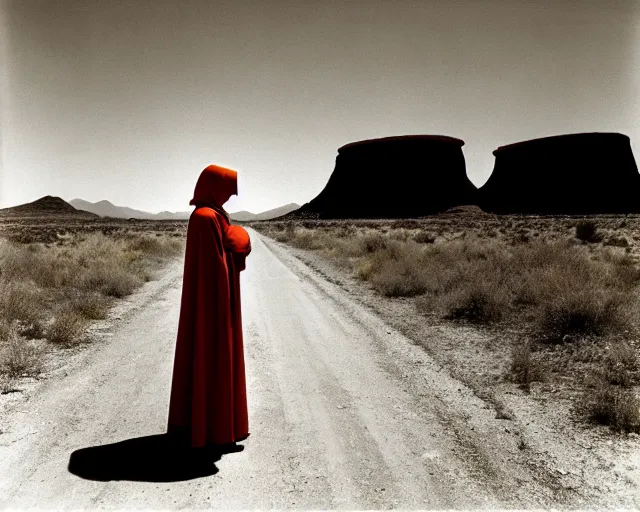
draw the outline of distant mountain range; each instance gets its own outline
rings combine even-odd
[[[187,220],[193,211],[174,212],[164,211],[155,214],[134,209],[122,206],[117,206],[106,200],[93,203],[77,198],[68,202],[77,209],[91,212],[103,217],[128,218],[133,218],[157,220]],[[231,220],[242,221],[268,220],[288,213],[299,208],[299,204],[291,203],[286,205],[270,210],[256,214],[246,211],[242,211],[230,213]]]
[[[246,211],[242,211],[230,213],[231,219],[238,221],[247,221],[268,220],[276,218],[298,209],[299,205],[295,203],[289,203],[289,204],[273,209],[256,214]]]
[[[187,220],[191,214],[191,211],[177,212],[173,212],[163,211],[155,214],[138,210],[123,206],[117,206],[106,200],[93,203],[77,198],[68,202],[76,209],[88,211],[96,214],[102,217],[127,218],[132,218],[158,220]]]

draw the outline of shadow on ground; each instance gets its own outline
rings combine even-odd
[[[160,434],[134,438],[111,444],[89,447],[77,450],[71,454],[68,466],[69,472],[84,479],[102,481],[120,480],[158,482],[169,482],[182,481],[216,474],[218,470],[215,464],[224,454],[242,451],[244,446],[235,444],[227,445],[221,447],[192,449],[182,443],[176,442],[175,438],[167,434]]]

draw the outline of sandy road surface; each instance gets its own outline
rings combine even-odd
[[[316,509],[541,507],[579,503],[579,498],[564,494],[510,458],[519,438],[506,431],[493,410],[431,361],[425,353],[350,298],[344,290],[318,276],[278,245],[252,231],[254,249],[242,282],[251,437],[243,443],[244,451],[224,455],[219,461],[186,469],[161,446],[165,426],[181,285],[182,262],[173,263],[161,280],[149,283],[94,333],[96,341],[68,364],[67,375],[57,374],[43,382],[29,399],[5,411],[0,438],[0,507],[148,508],[312,508]],[[78,472],[83,478],[67,470],[73,452],[88,454]]]

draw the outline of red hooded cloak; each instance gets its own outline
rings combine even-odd
[[[239,266],[234,255],[238,252],[243,268],[247,245],[238,244],[227,237],[231,219],[222,207],[232,194],[237,194],[237,172],[213,165],[204,169],[199,177],[191,204],[196,206],[188,224],[181,305],[175,353],[168,421],[168,432],[185,434],[193,447],[236,442],[249,436],[239,292]],[[244,247],[244,251],[234,251],[233,247]]]

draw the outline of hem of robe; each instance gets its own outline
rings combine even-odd
[[[204,443],[194,443],[191,437],[191,428],[188,426],[184,426],[172,424],[169,424],[167,428],[167,434],[175,439],[183,441],[194,448],[222,446],[246,440],[250,435],[250,433],[235,435],[232,440],[217,442],[208,441]]]

